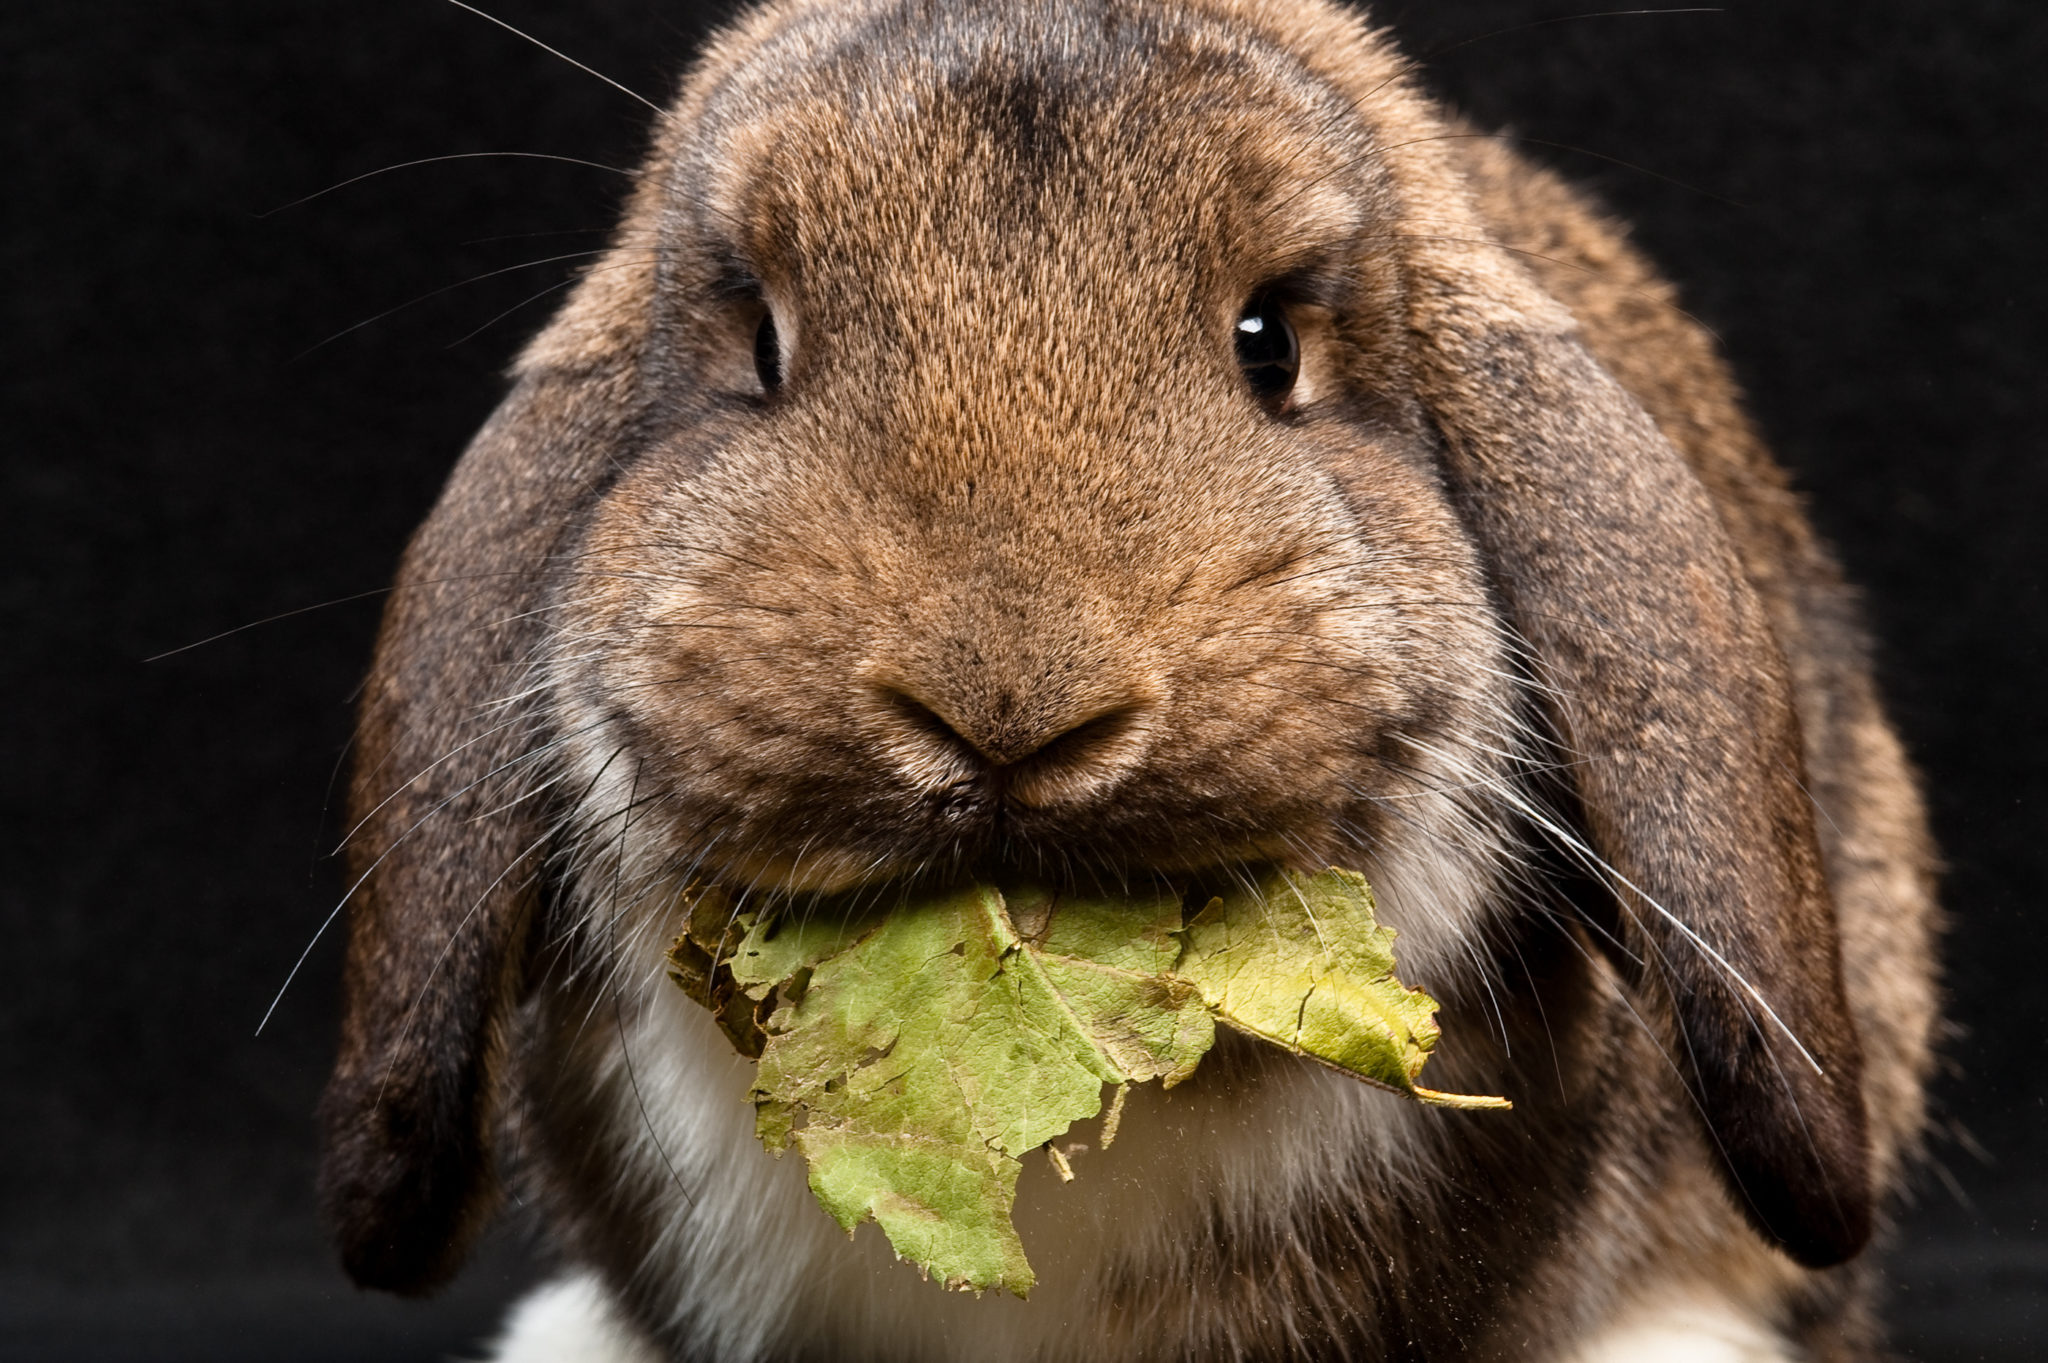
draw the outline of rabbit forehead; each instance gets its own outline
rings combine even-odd
[[[1026,295],[1042,314],[1095,303],[1131,313],[1199,312],[1205,284],[1239,289],[1336,255],[1384,208],[1383,179],[1364,124],[1341,96],[1282,47],[1200,11],[1148,5],[973,5],[804,13],[684,104],[698,131],[674,166],[673,182],[686,202],[670,223],[728,241],[817,326],[887,313],[988,312]]]
[[[684,250],[736,255],[761,277],[795,361],[783,411],[725,453],[756,488],[784,472],[799,486],[775,491],[780,505],[812,500],[819,465],[883,498],[946,502],[977,487],[981,506],[1026,489],[1040,525],[1053,504],[1073,520],[1127,522],[1130,505],[1186,504],[1185,479],[1202,479],[1206,525],[1173,528],[1213,533],[1219,507],[1268,526],[1328,522],[1327,451],[1275,429],[1236,375],[1230,328],[1253,290],[1300,275],[1372,321],[1389,321],[1400,286],[1392,253],[1360,249],[1360,238],[1380,231],[1390,194],[1366,124],[1327,82],[1247,25],[1186,7],[1008,4],[775,10],[713,59],[677,112],[695,129],[673,163],[666,231]],[[1397,349],[1398,325],[1368,326],[1380,346]]]

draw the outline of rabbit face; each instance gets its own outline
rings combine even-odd
[[[660,227],[659,371],[676,394],[671,419],[594,506],[557,608],[561,649],[548,670],[598,823],[630,803],[640,858],[745,886],[828,891],[988,863],[1114,879],[1278,860],[1305,866],[1386,862],[1397,847],[1481,861],[1499,848],[1477,795],[1513,743],[1501,634],[1475,557],[1450,508],[1388,334],[1400,291],[1387,254],[1383,173],[1364,145],[1333,173],[1303,174],[1327,149],[1333,102],[1210,54],[1169,55],[1126,74],[1072,65],[1049,83],[1047,53],[965,49],[906,71],[829,68],[796,92],[728,91],[703,114],[718,146],[750,149],[737,165],[677,163],[674,184],[709,183],[702,197],[673,193]],[[1242,340],[1252,323],[1291,336],[1278,365]],[[1167,118],[1197,88],[1209,96],[1194,117]]]

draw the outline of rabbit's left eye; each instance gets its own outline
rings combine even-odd
[[[1279,301],[1269,293],[1252,298],[1237,321],[1234,332],[1237,363],[1255,394],[1270,408],[1278,410],[1292,392],[1299,374],[1300,352],[1297,337]]]

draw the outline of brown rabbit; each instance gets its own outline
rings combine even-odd
[[[614,245],[539,339],[406,555],[363,706],[344,1041],[325,1103],[325,1200],[358,1283],[417,1293],[453,1274],[507,1182],[546,1219],[565,1269],[514,1317],[505,1359],[1858,1358],[1875,1346],[1865,1248],[1917,1145],[1933,1015],[1931,856],[1911,775],[1877,706],[1849,594],[1745,418],[1713,346],[1613,226],[1548,174],[1448,121],[1363,18],[1316,0],[781,0],[720,36],[663,119]],[[947,1294],[895,1261],[872,1227],[847,1240],[752,1134],[748,1066],[662,969],[687,883],[773,894],[871,892],[1008,866],[1080,880],[1193,882],[1268,863],[1362,869],[1399,932],[1403,975],[1443,1000],[1438,1087],[1511,1095],[1512,1114],[1428,1110],[1248,1043],[1223,1046],[1185,1087],[1136,1094],[1115,1148],[1077,1155],[1074,1183],[1027,1163],[1017,1220],[1041,1279],[1030,1300]]]

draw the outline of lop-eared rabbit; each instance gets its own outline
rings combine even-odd
[[[776,0],[717,36],[663,116],[612,245],[538,339],[405,556],[361,711],[342,1049],[324,1104],[324,1199],[358,1283],[419,1293],[453,1275],[508,1187],[546,1228],[561,1274],[514,1312],[504,1360],[1852,1359],[1877,1348],[1867,1247],[1917,1148],[1933,1020],[1931,855],[1912,778],[1878,705],[1848,591],[1748,420],[1709,338],[1609,220],[1554,177],[1448,117],[1364,16],[1313,0]],[[1135,1091],[1114,1148],[1076,1154],[1073,1183],[1028,1160],[1016,1217],[1040,1279],[1030,1298],[947,1293],[895,1259],[873,1226],[848,1239],[752,1133],[750,1068],[663,969],[687,885],[777,896],[873,895],[1011,867],[1083,881],[1191,885],[1269,865],[1363,870],[1398,933],[1402,975],[1443,1002],[1436,1087],[1511,1096],[1512,1113],[1429,1110],[1251,1042],[1226,1042],[1181,1089]]]

